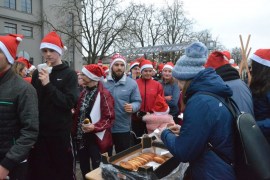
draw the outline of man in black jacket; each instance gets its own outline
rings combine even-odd
[[[12,71],[11,67],[14,62],[16,55],[17,48],[22,36],[16,35],[0,36],[0,179],[8,179],[25,180],[27,168],[27,157],[29,152],[36,140],[38,135],[38,108],[37,95],[35,90],[30,84],[26,82]]]
[[[30,168],[29,179],[38,180],[57,179],[63,179],[68,180],[75,179],[74,166],[74,157],[70,134],[72,122],[72,115],[71,110],[74,106],[77,100],[78,91],[77,90],[77,76],[76,72],[72,70],[62,61],[61,57],[64,47],[60,37],[55,32],[51,32],[44,37],[41,43],[40,48],[42,52],[42,55],[46,62],[43,66],[34,72],[32,79],[32,83],[37,91],[39,103],[39,108],[40,132],[38,140],[30,154],[29,162]]]

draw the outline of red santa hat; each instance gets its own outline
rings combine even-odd
[[[18,62],[22,62],[24,65],[25,63],[25,65],[27,68],[28,69],[32,66],[29,61],[25,58],[24,57],[19,57],[16,61]]]
[[[10,64],[13,64],[16,57],[17,49],[20,42],[22,41],[23,35],[15,34],[11,34],[4,36],[0,36],[0,48],[2,52],[3,52],[7,59]]]
[[[99,59],[97,65],[102,66],[103,64],[101,59]]]
[[[270,49],[259,49],[249,58],[253,60],[253,61],[257,61],[256,62],[266,66],[269,67],[270,67]]]
[[[163,70],[164,64],[165,63],[160,63],[158,66],[158,71],[161,72]]]
[[[64,46],[62,41],[59,35],[54,31],[53,31],[49,33],[42,39],[42,41],[40,45],[40,49],[49,48],[47,49],[52,49],[59,53],[61,56],[63,53],[63,48],[64,50],[68,49]]]
[[[102,68],[96,64],[90,64],[85,66],[84,66],[82,70],[82,73],[92,80],[95,81],[100,81],[102,77],[106,76],[105,75],[104,72]]]
[[[105,74],[108,73],[109,73],[109,68],[106,66],[102,66],[102,68]]]
[[[164,98],[160,95],[158,93],[158,95],[155,100],[154,106],[152,110],[155,114],[160,115],[168,114],[170,109]]]
[[[229,60],[226,55],[222,52],[218,51],[215,51],[211,53],[208,57],[207,61],[204,66],[207,67],[205,68],[211,67],[215,69],[216,69],[224,65],[229,64]]]
[[[163,66],[162,70],[165,70],[163,69],[167,68],[172,70],[174,66],[174,64],[172,62],[168,62]]]
[[[153,70],[153,66],[151,61],[146,59],[142,59],[139,65],[140,69],[140,73],[141,72],[146,68],[152,68]]]
[[[137,61],[132,61],[130,62],[130,66],[129,70],[130,70],[136,66],[139,66],[140,63]]]
[[[115,62],[119,61],[124,63],[126,69],[126,61],[125,57],[118,53],[117,53],[115,54],[111,57],[110,68],[112,67]]]
[[[229,61],[231,59],[231,55],[229,51],[223,51],[221,52],[225,57],[224,58]]]

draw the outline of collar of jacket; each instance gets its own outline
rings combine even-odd
[[[125,84],[127,76],[126,75],[125,73],[123,76],[116,84],[118,83],[121,84]],[[110,73],[107,79],[109,81],[114,81],[114,80],[111,75]]]
[[[53,67],[52,71],[57,71],[68,68],[69,67],[65,64],[64,63],[54,66]]]
[[[11,69],[13,68],[9,68],[7,71],[2,74],[2,76],[0,76],[0,85],[5,82],[13,75],[15,75],[15,72]]]
[[[228,81],[238,79],[240,79],[239,72],[233,67],[229,64],[225,64],[227,65],[224,65],[220,67],[215,70],[218,75],[224,80],[222,81]]]

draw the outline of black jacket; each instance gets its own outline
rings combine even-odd
[[[35,90],[32,85],[26,82],[20,77],[14,73],[10,68],[4,76],[0,77],[0,164],[4,167],[11,171],[14,167],[27,158],[29,152],[36,140],[38,135],[38,108],[37,95]]]
[[[64,64],[59,64],[61,65],[54,66],[50,75],[49,74],[50,82],[45,86],[43,86],[38,78],[38,71],[36,70],[33,75],[32,80],[32,85],[36,88],[38,96],[39,104],[39,109],[40,131],[40,136],[46,136],[44,137],[53,136],[69,135],[71,130],[72,121],[72,117],[71,110],[74,106],[77,100],[78,93],[77,84],[77,73]]]

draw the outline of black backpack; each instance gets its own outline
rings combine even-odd
[[[201,92],[201,94],[209,95],[214,97],[223,103],[228,109],[232,114],[235,120],[233,125],[234,131],[234,145],[235,161],[233,162],[221,152],[216,149],[212,145],[208,143],[209,149],[216,153],[223,160],[230,165],[234,167],[237,179],[250,180],[266,179],[270,179],[270,146],[268,142],[257,125],[252,115],[248,113],[241,113],[238,107],[233,99],[229,98],[223,98],[215,94],[206,92]]]

